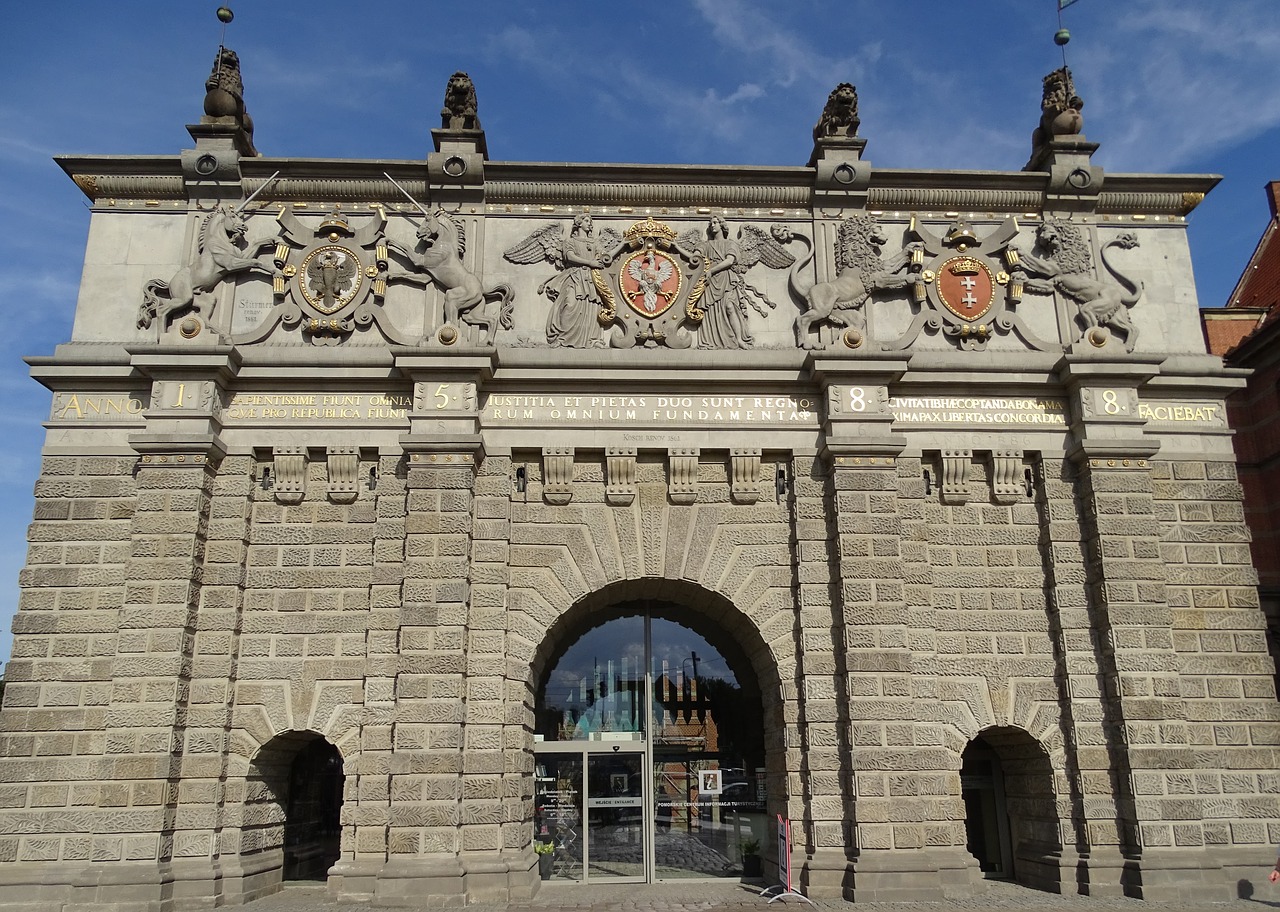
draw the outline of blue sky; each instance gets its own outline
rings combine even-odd
[[[385,0],[376,4],[241,0],[225,41],[240,54],[258,148],[267,156],[412,159],[428,153],[448,75],[466,69],[475,81],[491,158],[502,160],[591,161],[804,165],[810,152],[811,130],[829,90],[843,80],[858,86],[866,158],[879,167],[1018,170],[1027,159],[1030,135],[1038,120],[1041,76],[1059,65],[1055,0],[789,0],[689,0],[647,5],[578,2],[446,4],[424,0]],[[192,143],[183,126],[199,119],[206,77],[221,37],[213,3],[185,0],[8,4],[0,37],[0,212],[6,223],[0,235],[0,389],[8,403],[0,422],[0,658],[9,655],[8,618],[14,612],[49,394],[28,378],[22,356],[48,354],[69,335],[89,214],[84,197],[50,159],[55,154],[175,154]],[[1201,306],[1223,304],[1268,219],[1263,186],[1280,175],[1280,2],[1266,0],[1081,0],[1063,14],[1074,37],[1067,51],[1085,107],[1085,134],[1102,145],[1094,160],[1110,172],[1222,173],[1224,182],[1191,217],[1190,235]]]

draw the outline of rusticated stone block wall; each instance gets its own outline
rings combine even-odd
[[[1274,667],[1267,652],[1264,618],[1261,614],[1234,464],[1222,462],[1156,462],[1152,470],[1152,496],[1160,533],[1160,558],[1167,568],[1168,634],[1176,661],[1178,714],[1149,720],[1136,734],[1145,743],[1165,747],[1161,762],[1134,769],[1135,789],[1139,803],[1149,808],[1157,820],[1142,825],[1146,846],[1205,847],[1232,845],[1274,845],[1280,836],[1275,820],[1280,814],[1280,778],[1275,771],[1280,755],[1280,707],[1275,703]],[[1183,744],[1194,751],[1194,764],[1175,754]]]
[[[99,788],[106,746],[105,723],[113,688],[113,665],[125,603],[126,565],[130,556],[130,528],[136,504],[135,458],[47,456],[42,461],[26,568],[20,575],[19,612],[14,621],[14,651],[6,670],[5,707],[0,717],[0,808],[0,860],[44,862],[148,858],[146,840],[104,830],[124,823],[134,808],[154,806],[154,788],[126,780]]]

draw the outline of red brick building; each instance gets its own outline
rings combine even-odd
[[[1271,215],[1254,253],[1229,298],[1226,308],[1203,311],[1203,322],[1210,351],[1223,356],[1228,366],[1253,370],[1246,387],[1228,400],[1229,422],[1236,432],[1235,442],[1247,521],[1252,534],[1252,553],[1259,575],[1261,604],[1267,616],[1272,653],[1280,662],[1280,229],[1280,181],[1273,181],[1266,186]]]

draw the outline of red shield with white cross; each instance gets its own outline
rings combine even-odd
[[[944,306],[956,316],[965,321],[977,320],[989,311],[994,301],[994,281],[990,268],[980,259],[967,255],[952,257],[942,265],[938,272],[938,295]]]

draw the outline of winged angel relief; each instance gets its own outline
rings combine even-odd
[[[503,253],[508,261],[526,266],[548,261],[559,271],[537,289],[554,303],[547,320],[547,341],[554,346],[585,348],[646,346],[689,347],[695,341],[691,330],[697,328],[697,345],[703,348],[748,348],[754,341],[747,325],[751,309],[765,317],[777,305],[745,278],[749,270],[758,264],[777,269],[793,265],[794,257],[784,249],[789,233],[776,227],[772,235],[755,225],[743,225],[733,239],[723,218],[713,217],[706,229],[693,228],[678,236],[669,226],[649,219],[631,226],[623,236],[608,228],[597,233],[590,215],[577,216],[566,238],[559,222],[545,225]]]
[[[772,269],[786,268],[795,261],[777,239],[754,225],[742,225],[736,239],[730,238],[727,224],[721,217],[712,217],[704,235],[695,228],[679,236],[677,248],[694,251],[706,262],[705,290],[701,299],[701,307],[705,314],[699,330],[699,346],[703,348],[747,349],[754,341],[748,327],[749,308],[763,316],[777,306],[764,293],[746,281],[746,273],[759,262]],[[778,230],[774,234],[786,237],[785,231]]]
[[[557,347],[584,348],[605,348],[599,316],[604,305],[596,286],[592,271],[608,266],[625,247],[622,237],[614,229],[606,228],[597,237],[590,215],[576,216],[567,239],[559,222],[545,225],[503,253],[509,262],[522,265],[550,262],[559,272],[538,286],[538,293],[547,295],[553,305],[547,317],[546,333],[548,344]]]

